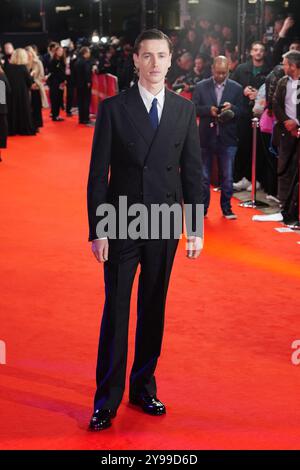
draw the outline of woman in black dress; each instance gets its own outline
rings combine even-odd
[[[7,120],[7,95],[10,91],[10,87],[7,79],[0,65],[0,162],[2,161],[1,154],[1,149],[6,148],[7,146],[8,125]]]
[[[59,116],[60,108],[63,102],[63,96],[65,85],[66,78],[65,69],[66,67],[65,62],[64,51],[61,46],[56,46],[54,50],[53,57],[49,64],[48,70],[49,72],[47,83],[49,87],[51,105],[52,121],[63,121],[63,119]]]
[[[5,72],[11,88],[11,93],[8,100],[8,121],[9,135],[35,135],[36,131],[32,120],[30,98],[30,90],[33,80],[27,69],[28,58],[26,50],[20,48],[15,50],[12,55],[11,60],[12,61],[5,66]]]

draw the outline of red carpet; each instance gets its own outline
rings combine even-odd
[[[1,255],[0,304],[1,314],[0,339],[6,342],[8,364],[0,366],[0,412],[1,418],[0,449],[298,449],[300,444],[300,410],[299,403],[300,367],[291,363],[291,343],[300,337],[300,310],[299,287],[300,235],[293,233],[280,234],[274,230],[275,224],[261,224],[250,221],[253,211],[234,206],[239,221],[226,221],[221,217],[218,205],[218,195],[214,194],[205,232],[205,249],[199,260],[192,261],[185,258],[183,241],[177,253],[168,299],[164,345],[157,372],[159,398],[166,403],[168,412],[164,417],[150,417],[128,405],[128,386],[113,427],[101,433],[93,434],[86,431],[92,408],[95,363],[103,297],[102,269],[94,259],[87,241],[86,188],[92,129],[80,127],[74,118],[63,123],[46,122],[46,126],[37,137],[13,137],[0,165]],[[128,372],[132,362],[136,294],[132,303],[130,346]]]

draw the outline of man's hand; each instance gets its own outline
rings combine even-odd
[[[109,246],[108,239],[97,239],[92,241],[92,251],[98,262],[104,262],[108,260],[108,250]]]
[[[218,108],[216,106],[212,106],[210,110],[211,114],[211,116],[216,117],[218,116]]]
[[[255,88],[248,86],[244,88],[244,95],[250,99],[248,100],[254,101],[256,99],[258,92]]]
[[[284,120],[284,125],[287,131],[291,132],[294,131],[298,128],[298,123],[294,120],[290,119],[285,121]]]
[[[244,96],[248,97],[251,92],[251,88],[248,86],[247,85],[244,89]]]
[[[282,28],[279,33],[279,37],[281,38],[285,38],[287,33],[289,29],[293,27],[295,23],[295,20],[290,16],[288,16],[285,20],[283,24]]]
[[[300,127],[297,127],[295,130],[291,131],[291,135],[294,137],[298,138],[299,140],[300,136]]]
[[[222,106],[222,111],[225,111],[231,109],[232,106],[231,103],[227,102],[224,102]]]
[[[186,83],[182,83],[184,84],[184,90],[185,92],[189,92],[190,90],[190,85]]]
[[[199,257],[200,254],[203,247],[203,240],[201,237],[197,237],[193,236],[187,238],[187,257],[191,259],[195,259]]]

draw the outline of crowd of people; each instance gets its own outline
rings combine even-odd
[[[194,101],[200,121],[200,132],[205,174],[204,183],[206,190],[205,211],[207,215],[209,204],[209,189],[214,154],[218,157],[222,210],[234,219],[230,203],[233,191],[251,191],[252,133],[252,118],[259,117],[262,126],[258,130],[257,153],[257,176],[256,189],[263,188],[269,198],[281,204],[284,222],[297,216],[288,209],[295,193],[297,166],[296,158],[297,130],[300,124],[299,106],[293,106],[289,88],[300,78],[300,41],[295,34],[295,21],[292,16],[276,17],[272,9],[267,6],[265,14],[266,31],[260,41],[256,41],[257,35],[256,25],[248,25],[246,48],[246,60],[240,61],[240,52],[236,44],[236,32],[227,25],[212,22],[207,19],[190,20],[182,31],[170,31],[169,36],[173,46],[172,63],[167,76],[167,86],[178,93],[182,93]],[[128,88],[138,79],[133,62],[133,47],[123,38],[111,37],[107,43],[89,44],[87,40],[75,45],[70,39],[64,46],[55,42],[50,43],[46,54],[42,55],[34,45],[15,50],[11,43],[4,44],[1,54],[0,79],[0,148],[6,148],[6,135],[35,135],[43,124],[42,109],[50,107],[50,115],[54,122],[62,122],[61,111],[65,109],[66,117],[72,116],[73,107],[78,107],[79,124],[90,124],[90,105],[93,73],[111,73],[118,78],[119,92]]]

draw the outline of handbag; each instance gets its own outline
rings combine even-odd
[[[268,108],[266,108],[261,116],[260,121],[260,126],[261,132],[265,133],[272,134],[275,121],[275,117],[274,115],[270,116],[268,112],[269,111]]]

